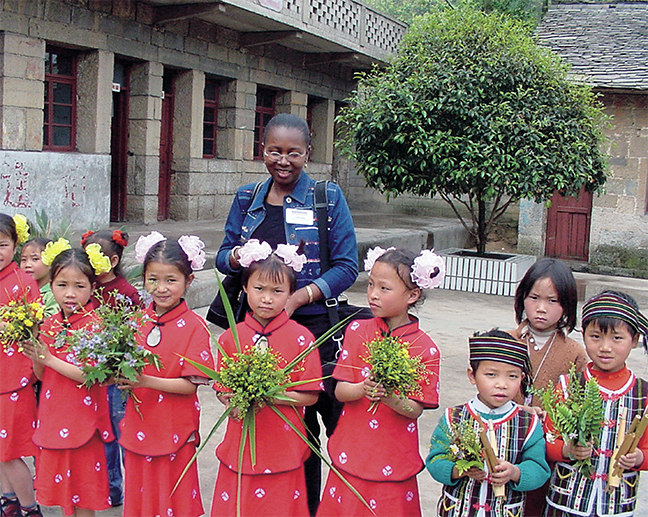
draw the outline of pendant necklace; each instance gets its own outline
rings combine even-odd
[[[161,333],[160,326],[164,324],[155,323],[153,327],[147,336],[146,340],[147,346],[154,347],[158,346],[161,340]]]

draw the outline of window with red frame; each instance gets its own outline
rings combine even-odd
[[[203,130],[203,158],[215,158],[217,153],[217,131],[218,109],[218,82],[211,80],[206,80],[204,92],[204,107]]]
[[[262,88],[258,88],[256,99],[255,119],[254,138],[254,159],[263,159],[263,144],[262,140],[266,125],[275,114],[276,91]]]
[[[76,55],[69,51],[52,47],[46,47],[45,72],[44,113],[43,142],[43,148],[47,150],[70,151],[75,150],[76,122]]]

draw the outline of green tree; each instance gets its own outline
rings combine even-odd
[[[583,186],[590,191],[599,191],[605,181],[606,163],[601,150],[603,109],[588,86],[571,82],[567,77],[567,68],[555,54],[537,45],[529,34],[527,25],[496,13],[489,14],[469,9],[448,10],[418,18],[404,39],[397,57],[386,69],[361,74],[358,87],[338,119],[341,127],[339,145],[344,153],[353,157],[367,184],[390,197],[405,193],[426,196],[438,195],[448,203],[477,241],[478,252],[484,253],[489,231],[509,205],[523,199],[546,202],[556,190],[575,197]],[[471,213],[465,220],[461,214],[461,204]]]

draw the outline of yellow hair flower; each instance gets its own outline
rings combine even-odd
[[[50,266],[55,258],[62,252],[71,248],[69,241],[63,238],[59,238],[57,241],[48,243],[44,249],[41,254],[41,260],[46,266]]]
[[[85,251],[88,257],[90,262],[94,269],[96,274],[98,275],[109,272],[112,268],[111,262],[109,258],[103,254],[101,250],[101,246],[97,243],[93,243],[86,246]]]
[[[29,238],[29,227],[26,216],[19,214],[15,214],[13,218],[16,228],[18,240],[18,243],[22,243],[26,242]]]

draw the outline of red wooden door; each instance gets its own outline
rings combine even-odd
[[[587,261],[589,257],[589,242],[592,201],[592,193],[582,190],[577,198],[563,196],[557,192],[552,196],[552,204],[548,211],[547,218],[545,254],[548,256],[568,260]]]
[[[158,211],[158,220],[166,220],[169,216],[169,210],[172,175],[173,145],[173,89],[172,78],[167,76],[165,72],[162,105],[159,159]]]
[[[127,197],[128,138],[129,116],[128,74],[124,74],[123,84],[117,83],[119,89],[115,86],[113,93],[113,110],[111,124],[111,184],[110,217],[111,222],[121,222],[125,220]]]

